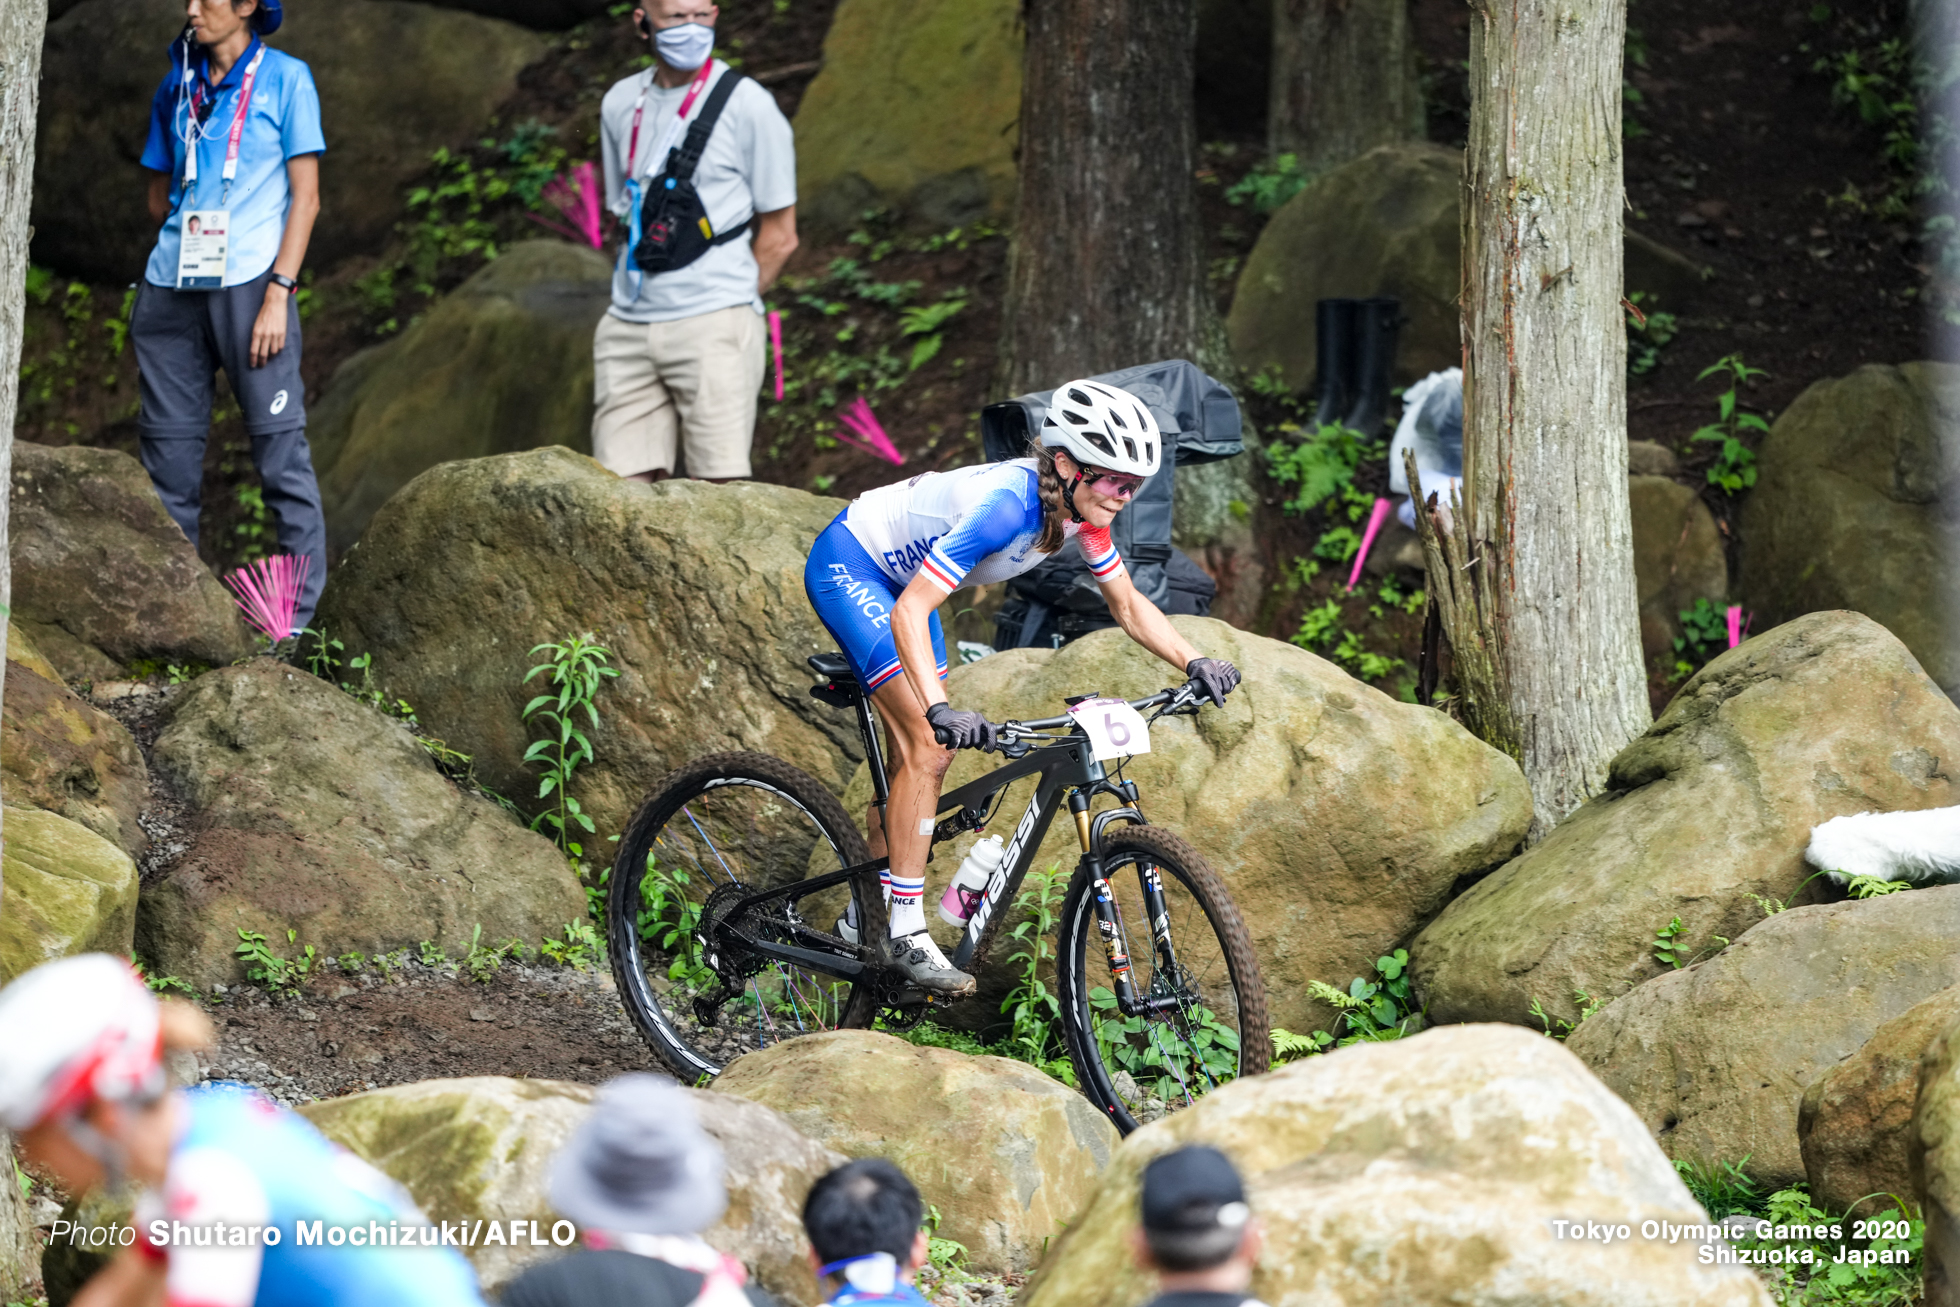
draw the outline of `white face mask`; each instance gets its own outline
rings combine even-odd
[[[683,71],[697,70],[711,55],[714,43],[714,29],[698,23],[688,23],[655,31],[655,48],[660,58],[670,66]]]

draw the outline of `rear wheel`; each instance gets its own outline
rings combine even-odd
[[[865,898],[864,877],[802,899],[771,902],[731,922],[729,913],[747,895],[870,861],[866,844],[836,798],[810,775],[776,758],[752,753],[727,753],[703,758],[666,776],[629,824],[610,875],[608,940],[616,983],[631,1017],[654,1050],[688,1084],[714,1076],[740,1054],[801,1034],[869,1025],[874,1009],[871,987],[766,958],[731,943],[723,925],[753,938],[850,953],[850,946],[830,933],[848,903]],[[878,902],[873,872],[870,901]]]
[[[1162,1010],[1131,1017],[1120,1012],[1108,952],[1099,929],[1096,888],[1085,871],[1077,871],[1063,906],[1057,976],[1069,1049],[1084,1091],[1124,1133],[1185,1106],[1223,1083],[1270,1068],[1270,1042],[1265,994],[1247,930],[1218,875],[1187,842],[1155,826],[1132,826],[1109,833],[1104,839],[1104,873],[1116,914],[1116,941],[1130,960],[1132,985],[1138,998],[1157,1001]],[[1163,923],[1155,929],[1144,898],[1152,881],[1160,887]]]

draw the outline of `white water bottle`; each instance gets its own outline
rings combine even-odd
[[[987,885],[1004,858],[1003,838],[998,835],[976,842],[958,869],[940,901],[938,913],[942,920],[955,927],[964,927],[972,916],[983,896]]]

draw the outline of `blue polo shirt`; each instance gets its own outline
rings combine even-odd
[[[206,84],[207,103],[212,105],[201,135],[194,195],[184,195],[186,142],[193,122],[189,95],[183,83],[183,39],[171,46],[172,66],[153,97],[149,136],[140,162],[147,169],[171,174],[170,210],[146,269],[146,280],[155,286],[176,286],[182,221],[186,210],[228,208],[231,226],[224,286],[246,283],[268,271],[278,254],[291,199],[285,162],[293,156],[325,152],[318,95],[308,65],[254,38],[214,91]],[[240,143],[237,170],[227,203],[220,203],[225,190],[222,173],[244,73],[262,47],[265,53],[256,75]],[[204,81],[204,51],[194,45],[189,54],[192,77]]]

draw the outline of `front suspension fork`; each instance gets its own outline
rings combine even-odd
[[[1144,1016],[1180,1008],[1182,1002],[1174,995],[1140,998],[1133,977],[1132,961],[1128,953],[1120,906],[1098,856],[1091,847],[1088,797],[1078,792],[1070,794],[1069,805],[1077,825],[1083,860],[1090,876],[1098,927],[1119,1009],[1125,1016]],[[1143,899],[1159,964],[1159,974],[1175,978],[1177,973],[1169,933],[1169,921],[1160,875],[1153,864],[1139,863]]]

